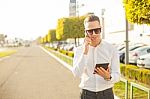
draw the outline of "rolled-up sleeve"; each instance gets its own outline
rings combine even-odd
[[[112,55],[111,68],[111,74],[112,78],[110,82],[113,83],[119,82],[120,80],[120,65],[118,52],[116,48],[115,47]]]
[[[84,66],[85,68],[87,61],[87,57],[86,59],[87,55],[85,55],[82,53],[82,49],[80,48],[76,48],[74,52],[73,65],[72,71],[74,76],[77,77],[81,77],[82,74],[84,70]]]

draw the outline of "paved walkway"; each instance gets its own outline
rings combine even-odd
[[[79,80],[74,78],[72,74],[69,69],[65,68],[65,67],[50,56],[37,46],[33,46],[33,47],[22,48],[15,54],[8,58],[1,61],[0,62],[0,99],[78,99],[79,97],[79,87],[78,89]]]

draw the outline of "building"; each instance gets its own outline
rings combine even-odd
[[[0,46],[3,46],[5,42],[5,40],[7,37],[7,35],[1,34],[0,35]]]
[[[77,16],[76,15],[76,0],[70,0],[69,7],[69,17]]]

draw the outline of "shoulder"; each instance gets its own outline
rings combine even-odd
[[[116,48],[115,45],[112,44],[108,42],[103,40],[102,42],[103,46],[110,48],[116,49],[114,48]]]
[[[110,43],[106,41],[104,41],[102,42],[103,48],[104,49],[106,49],[110,52],[117,52],[117,47],[113,44]]]
[[[79,45],[81,46],[74,47],[74,52],[81,52],[83,48],[83,45]]]

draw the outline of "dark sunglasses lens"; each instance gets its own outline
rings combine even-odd
[[[94,29],[94,31],[97,35],[98,34],[101,32],[101,28],[96,28],[98,29]]]
[[[91,35],[92,35],[94,30],[95,34],[99,34],[101,32],[101,28],[97,28],[97,29],[86,30],[87,33]]]
[[[91,35],[93,34],[93,30],[87,30],[87,33]]]

